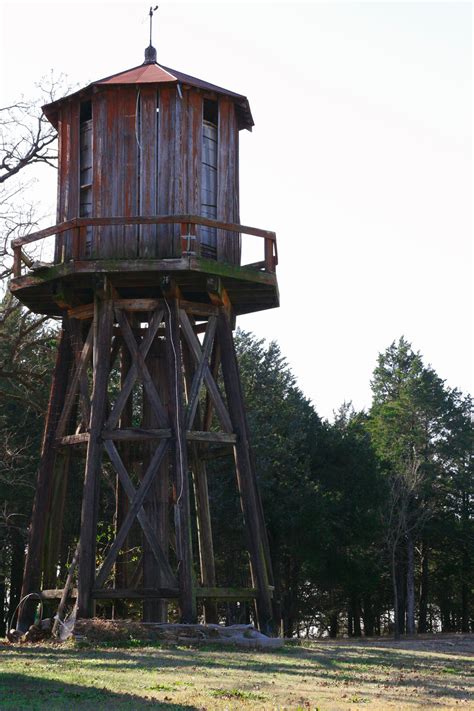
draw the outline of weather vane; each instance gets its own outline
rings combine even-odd
[[[145,64],[151,64],[156,63],[157,57],[156,49],[152,46],[152,30],[153,16],[159,6],[157,5],[154,7],[150,6],[149,11],[150,33],[150,37],[149,46],[145,50]]]
[[[152,46],[152,30],[153,16],[156,11],[159,7],[157,4],[155,7],[150,6],[149,13],[150,21],[150,46]]]

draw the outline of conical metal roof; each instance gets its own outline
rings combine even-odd
[[[239,129],[245,128],[251,130],[254,124],[248,100],[245,96],[236,93],[179,71],[155,63],[144,63],[140,65],[95,81],[86,87],[72,94],[47,105],[43,106],[43,112],[51,123],[56,127],[58,110],[63,101],[84,96],[94,87],[112,85],[139,85],[162,84],[160,83],[186,85],[227,96],[235,101],[239,122]]]

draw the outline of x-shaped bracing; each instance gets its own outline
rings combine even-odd
[[[138,347],[127,317],[121,309],[115,308],[115,317],[121,328],[123,338],[132,356],[132,363],[125,378],[124,383],[105,425],[105,430],[111,430],[115,428],[125,405],[132,391],[136,380],[140,376],[158,422],[158,426],[162,428],[168,428],[168,418],[167,413],[161,402],[155,385],[150,375],[145,359],[152,344],[163,318],[164,309],[159,309],[154,312],[150,320],[146,335],[142,339],[140,346]]]
[[[104,446],[118,475],[123,488],[130,501],[130,507],[119,531],[96,577],[95,585],[98,589],[104,584],[126,539],[126,538],[136,517],[146,537],[160,569],[165,579],[161,581],[163,587],[178,588],[178,584],[151,523],[143,508],[143,504],[158,472],[169,445],[168,441],[162,441],[159,445],[154,454],[143,478],[136,490],[124,465],[113,441],[105,439]]]
[[[72,339],[72,346],[74,353],[75,363],[75,367],[73,375],[68,384],[62,413],[59,419],[56,431],[56,439],[61,439],[65,433],[75,400],[77,391],[79,384],[81,387],[81,400],[83,412],[83,417],[88,427],[90,414],[90,401],[89,397],[86,370],[89,362],[92,356],[93,336],[93,325],[91,325],[87,336],[80,351],[80,335],[78,327],[73,327]]]
[[[233,429],[229,414],[217,384],[212,374],[208,363],[216,330],[217,320],[216,316],[210,316],[202,347],[185,310],[180,309],[179,313],[182,332],[197,365],[190,391],[189,402],[186,417],[186,429],[191,429],[197,409],[201,384],[204,381],[218,417],[225,432],[232,433]]]

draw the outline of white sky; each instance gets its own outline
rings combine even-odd
[[[403,333],[450,385],[472,392],[472,152],[472,28],[470,3],[386,2],[357,3],[191,2],[159,0],[154,36],[159,62],[248,96],[256,125],[253,133],[241,132],[241,223],[277,231],[281,309],[240,318],[239,326],[279,343],[305,395],[311,398],[320,416],[328,416],[345,400],[352,400],[356,408],[370,406],[370,378],[378,353]],[[148,38],[148,3],[0,2],[0,104],[33,92],[33,84],[52,69],[68,74],[71,83],[83,84],[141,63]],[[36,197],[45,205],[55,200],[55,178],[52,172],[43,175]]]

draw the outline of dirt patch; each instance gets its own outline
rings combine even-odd
[[[190,644],[195,645],[215,643],[257,649],[282,647],[285,642],[281,639],[268,637],[262,634],[251,624],[226,626],[214,624],[205,625],[199,624],[142,623],[129,621],[115,621],[96,619],[90,620],[78,620],[75,624],[73,637],[77,640],[86,640],[94,644],[124,642],[134,640],[145,643],[156,641],[173,644]]]

